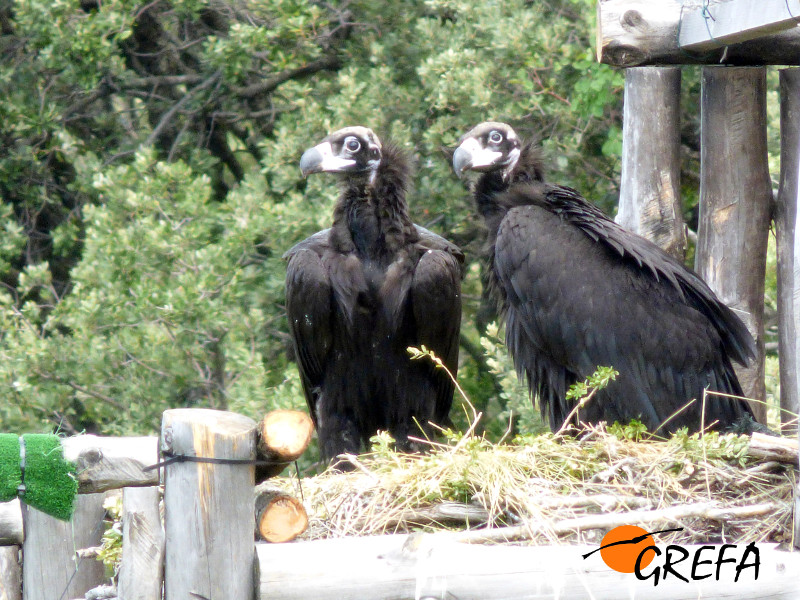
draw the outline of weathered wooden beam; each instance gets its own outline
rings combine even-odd
[[[597,546],[534,546],[480,545],[455,542],[447,534],[413,534],[356,538],[351,537],[278,545],[257,542],[261,597],[273,600],[373,600],[427,598],[457,598],[461,600],[508,600],[552,598],[607,600],[623,598],[645,598],[652,600],[747,598],[754,600],[788,600],[797,598],[797,571],[800,567],[800,553],[780,552],[772,545],[759,545],[760,570],[757,581],[746,569],[734,584],[735,566],[721,572],[720,580],[716,580],[711,566],[711,577],[686,583],[675,577],[660,580],[654,587],[652,579],[640,581],[631,573],[619,573],[607,567],[598,552],[584,560],[583,554],[597,550]],[[741,557],[745,546],[739,546],[737,554],[731,551],[730,556]],[[691,556],[700,547],[686,545]],[[712,549],[707,556],[717,556]],[[645,572],[651,574],[653,564]]]
[[[682,216],[680,192],[680,95],[681,73],[679,67],[638,67],[625,70],[621,188],[618,213],[615,220],[626,228],[652,241],[676,258],[683,260],[686,247],[685,227]]]
[[[757,355],[753,365],[747,368],[736,368],[745,396],[760,402],[750,404],[758,420],[765,423],[764,338],[764,288],[767,246],[772,204],[772,189],[767,160],[766,117],[766,72],[764,68],[705,67],[702,74],[701,109],[701,164],[700,209],[695,269],[724,302],[742,318],[756,341]]]
[[[117,589],[121,600],[161,600],[164,569],[164,534],[159,507],[159,488],[154,487],[131,487],[123,489],[123,502],[122,525],[123,538],[122,555]]]
[[[13,545],[21,545],[24,538],[22,517],[20,503],[17,498],[11,501],[0,503],[0,546]]]
[[[92,435],[80,435],[62,439],[62,445],[65,459],[75,463],[78,477],[79,493],[92,493],[127,487],[158,485],[158,470],[143,471],[145,467],[155,464],[158,460],[158,439],[154,437],[100,437]]]
[[[777,246],[778,331],[780,386],[781,421],[784,425],[794,420],[793,427],[797,428],[796,416],[800,411],[800,366],[798,362],[800,348],[796,333],[800,328],[800,245],[796,232],[797,212],[800,202],[800,69],[785,69],[780,72],[781,130],[781,160],[780,183],[774,214]]]
[[[681,18],[680,30],[678,42],[680,47],[689,52],[703,52],[723,46],[740,43],[793,28],[800,20],[800,0],[737,0],[729,1],[711,6],[697,8],[684,12]]]
[[[166,552],[165,571],[165,600],[185,600],[191,598],[250,600],[254,597],[253,550],[255,524],[254,505],[254,466],[250,464],[220,464],[187,461],[171,463],[164,468],[164,487]],[[256,455],[256,422],[244,416],[229,412],[204,409],[173,409],[163,412],[160,448],[166,457],[198,457],[202,459],[244,460],[253,461]]]
[[[703,6],[703,0],[599,0],[597,6],[597,25],[596,48],[598,61],[621,67],[679,64],[725,64],[741,66],[754,65],[796,65],[800,54],[800,28],[796,27],[728,46],[724,45],[704,51],[690,51],[679,44],[680,25],[682,16]],[[720,4],[720,0],[710,0],[709,9],[715,12]],[[749,0],[750,4],[760,9],[763,2]],[[768,0],[779,4],[785,0]],[[798,0],[790,0],[790,6],[796,4]],[[800,15],[800,11],[791,10],[793,14]]]
[[[20,548],[18,545],[0,546],[0,599],[5,600],[22,600],[22,569],[20,561]]]
[[[25,540],[23,546],[23,580],[24,600],[51,600],[83,597],[86,592],[106,581],[103,564],[93,558],[79,557],[75,550],[99,546],[101,542],[105,512],[103,506],[104,494],[84,494],[76,497],[74,514],[70,522],[61,521],[23,504],[23,515],[25,531]]]

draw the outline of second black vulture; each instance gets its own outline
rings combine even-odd
[[[458,176],[469,170],[481,172],[473,190],[477,208],[487,224],[489,254],[488,285],[506,322],[506,342],[519,375],[527,377],[532,395],[538,396],[543,416],[554,430],[563,425],[574,405],[564,398],[569,386],[590,376],[599,365],[610,366],[620,372],[616,380],[578,411],[579,420],[588,423],[640,420],[651,431],[667,434],[685,426],[695,432],[703,425],[724,428],[753,416],[745,401],[714,395],[703,396],[706,389],[741,397],[742,391],[731,361],[747,364],[755,355],[755,344],[745,325],[694,272],[647,240],[622,228],[571,188],[545,183],[537,148],[524,144],[508,124],[486,121],[463,136],[452,160]]]
[[[388,430],[402,451],[418,449],[407,437],[432,433],[429,422],[446,425],[455,387],[445,372],[427,359],[412,361],[406,347],[426,346],[456,375],[461,311],[460,286],[463,255],[457,246],[410,221],[405,195],[410,172],[405,154],[392,144],[384,144],[366,127],[348,127],[333,133],[302,155],[300,166],[303,173],[330,172],[338,174],[342,192],[334,210],[332,228],[316,233],[287,251],[286,310],[306,400],[318,431],[322,457],[328,461],[342,453],[357,453],[378,430]]]

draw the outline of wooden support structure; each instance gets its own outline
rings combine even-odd
[[[781,408],[785,410],[781,415],[781,422],[787,425],[793,418],[790,413],[797,415],[800,411],[800,403],[798,393],[800,389],[800,369],[798,363],[800,352],[797,335],[800,330],[800,291],[796,290],[800,282],[800,240],[796,239],[797,212],[800,202],[800,69],[785,69],[780,72],[781,121],[781,160],[780,183],[774,214],[777,246],[778,328],[779,333],[780,399]],[[792,430],[797,431],[796,420]]]
[[[272,410],[258,424],[258,438],[257,452],[260,460],[273,462],[273,465],[259,465],[256,470],[256,481],[261,481],[278,475],[285,469],[287,465],[296,460],[305,452],[312,438],[314,427],[311,417],[305,412],[293,410]]]
[[[76,498],[74,514],[70,522],[61,521],[23,504],[22,508],[25,536],[23,547],[23,600],[52,600],[62,598],[69,599],[83,597],[87,591],[104,583],[106,579],[103,564],[93,558],[77,557],[76,550],[99,546],[101,542],[105,512],[103,506],[104,494],[82,494]]]
[[[154,437],[100,437],[92,435],[80,435],[62,439],[62,445],[65,459],[76,464],[76,470],[78,475],[79,493],[91,493],[133,486],[149,486],[158,484],[158,470],[143,471],[145,467],[155,464],[158,458],[158,439]]]
[[[695,269],[724,302],[734,309],[745,323],[756,341],[757,356],[751,368],[736,368],[745,396],[760,402],[765,401],[763,304],[767,246],[772,204],[772,191],[767,159],[766,124],[766,72],[764,68],[704,67],[702,78],[701,117],[701,164],[700,217]],[[760,422],[765,422],[766,412],[764,403],[752,403],[753,411]]]
[[[161,600],[163,579],[165,543],[159,507],[160,493],[158,487],[130,487],[123,490],[122,532],[123,536],[122,558],[117,585],[119,596],[122,600]]]
[[[170,464],[164,470],[165,531],[167,543],[165,566],[165,600],[185,600],[191,598],[250,600],[254,597],[254,466],[250,464],[222,464],[183,461]],[[234,413],[205,409],[173,409],[164,412],[161,435],[161,450],[165,457],[196,457],[210,459],[254,461],[256,456],[256,421]]]
[[[597,7],[597,37],[596,46],[598,62],[623,67],[678,64],[779,65],[796,65],[800,51],[800,28],[795,27],[782,32],[769,34],[733,45],[719,44],[714,48],[703,51],[692,51],[679,45],[679,33],[682,28],[681,19],[702,6],[702,0],[599,0]],[[762,6],[778,7],[782,4],[789,6],[793,15],[800,15],[800,10],[793,10],[798,0],[737,0],[737,4],[751,4],[758,10],[754,16],[758,18]],[[721,0],[710,0],[709,11],[717,11]],[[739,21],[745,29],[746,21]]]
[[[688,52],[703,52],[716,49],[722,46],[737,44],[775,33],[795,28],[800,20],[800,0],[759,0],[755,3],[751,0],[731,0],[705,8],[699,7],[683,12],[678,39],[679,47]]]
[[[800,568],[800,553],[781,552],[768,545],[759,546],[760,572],[757,580],[745,570],[738,581],[733,582],[734,566],[717,581],[713,575],[704,579],[686,583],[674,577],[663,579],[654,587],[652,579],[640,581],[632,573],[619,573],[606,566],[598,552],[585,560],[582,555],[596,550],[597,546],[490,546],[459,543],[447,534],[414,534],[356,538],[340,538],[280,545],[257,543],[261,597],[273,600],[384,600],[388,598],[456,598],[460,600],[508,600],[540,598],[615,600],[622,598],[645,598],[652,600],[747,598],[751,600],[788,600],[797,598],[797,573]],[[682,545],[693,555],[699,546]],[[707,556],[717,556],[712,549]]]
[[[616,221],[626,228],[652,241],[677,259],[684,260],[686,245],[685,227],[682,215],[680,189],[680,95],[681,73],[678,67],[639,67],[626,70],[624,99],[622,168],[619,207]]]

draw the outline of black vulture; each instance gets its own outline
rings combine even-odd
[[[579,420],[588,423],[640,420],[651,431],[668,434],[683,426],[695,432],[703,425],[723,428],[753,421],[747,402],[711,394],[706,397],[704,418],[701,413],[705,389],[739,396],[743,393],[731,361],[746,364],[755,356],[755,343],[744,324],[695,273],[649,241],[622,228],[571,188],[545,183],[538,149],[521,141],[510,125],[485,121],[463,136],[453,157],[453,166],[459,176],[469,169],[481,173],[474,185],[474,199],[488,229],[487,285],[506,324],[506,342],[519,376],[526,375],[532,396],[538,396],[542,413],[554,430],[562,426],[575,405],[564,398],[569,386],[590,376],[598,366],[611,366],[619,372],[618,378],[578,411]]]
[[[400,149],[382,141],[366,127],[348,127],[333,133],[301,156],[300,167],[304,175],[326,171],[338,174],[341,192],[333,213],[333,227],[314,234],[287,251],[286,311],[305,396],[318,432],[321,454],[327,461],[342,453],[357,453],[378,430],[388,430],[402,452],[420,449],[408,437],[432,434],[429,422],[446,425],[455,387],[447,374],[428,359],[412,361],[406,348],[427,346],[455,376],[457,369],[461,309],[460,286],[463,256],[458,246],[411,222],[405,197],[409,178],[408,160]]]

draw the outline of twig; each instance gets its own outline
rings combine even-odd
[[[748,506],[722,508],[713,503],[706,502],[694,504],[678,506],[655,510],[646,510],[597,515],[566,519],[550,524],[543,522],[536,523],[530,522],[524,525],[459,533],[454,535],[455,540],[468,543],[499,542],[533,538],[536,533],[549,531],[560,535],[582,531],[597,529],[609,529],[620,525],[639,524],[667,523],[689,518],[703,518],[716,521],[746,518],[768,514],[779,508],[773,503],[765,503]]]

